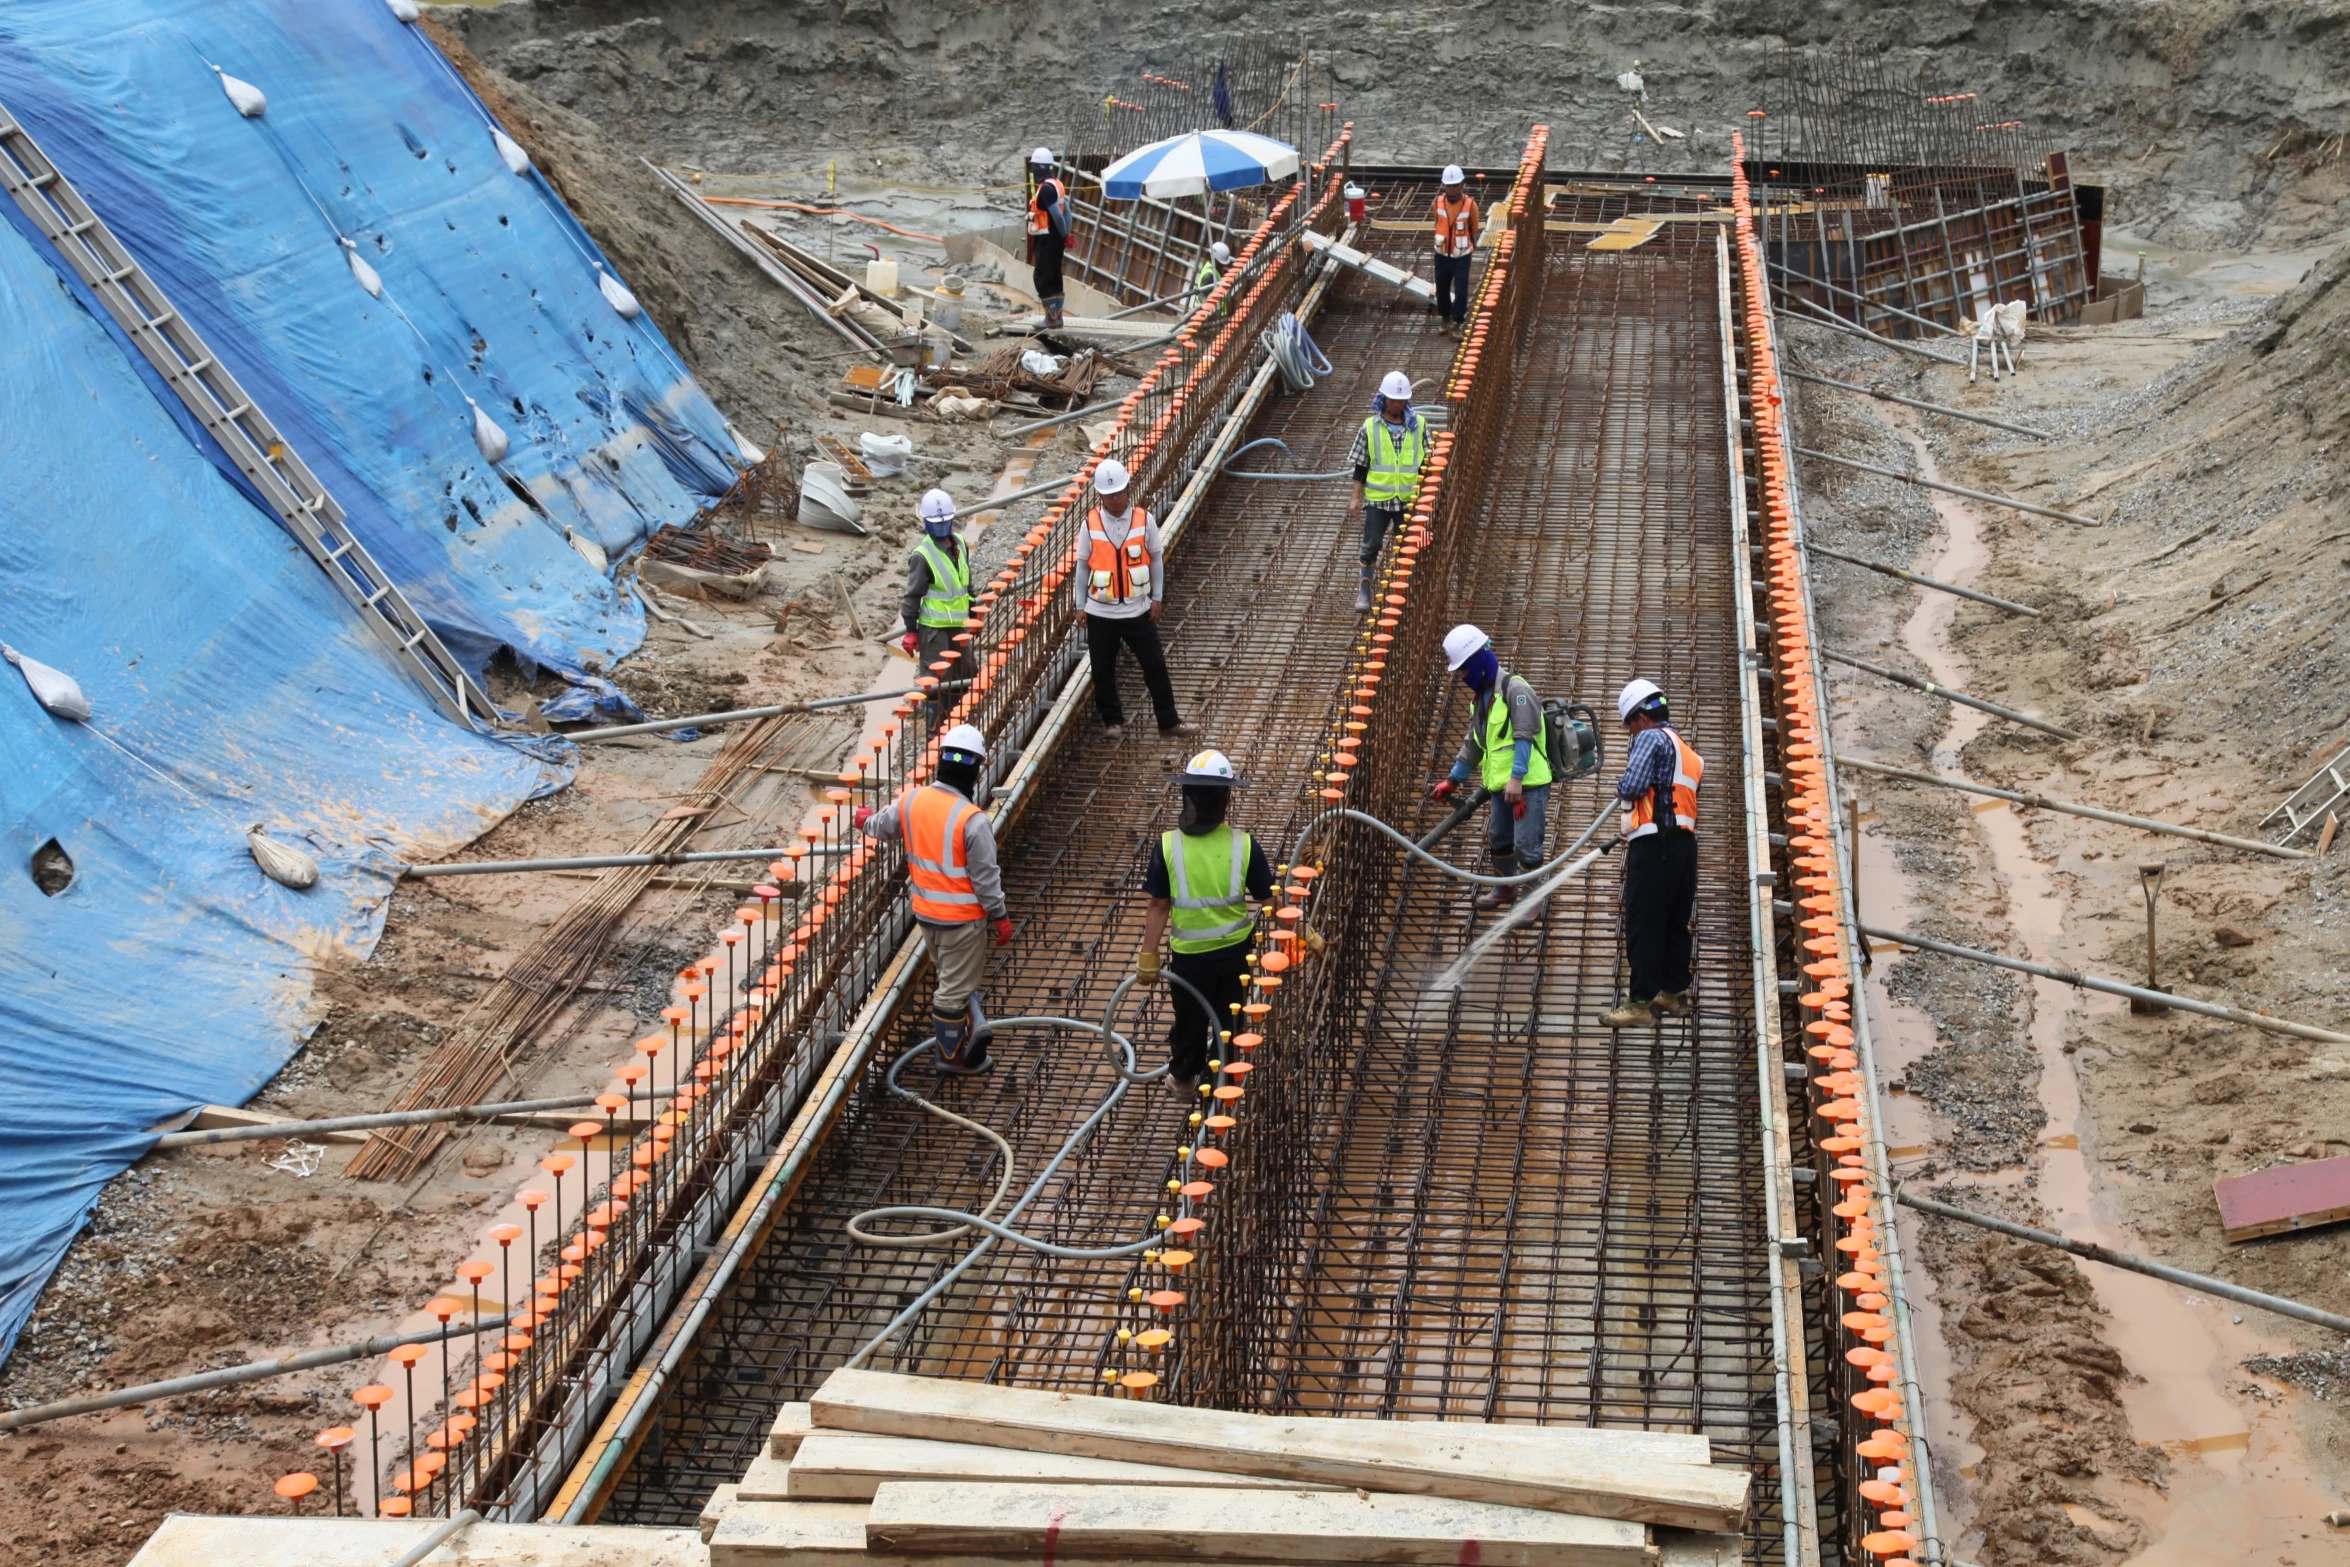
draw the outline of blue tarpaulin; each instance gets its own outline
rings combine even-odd
[[[241,1103],[273,1075],[316,1021],[315,974],[373,950],[396,864],[446,852],[565,777],[560,768],[446,722],[41,241],[10,201],[0,204],[0,641],[77,678],[95,709],[86,725],[45,713],[16,671],[0,664],[0,1358],[107,1180],[150,1145],[146,1129],[197,1103]],[[568,529],[617,554],[653,527],[686,520],[734,477],[732,434],[648,318],[623,318],[603,292],[604,261],[536,172],[510,172],[482,107],[427,42],[373,0],[48,0],[0,8],[0,98],[83,192],[341,502],[361,540],[460,654],[478,667],[501,645],[567,671],[620,658],[642,639],[641,613],[566,541]],[[262,877],[244,838],[255,823],[319,859],[320,884],[300,893]],[[512,451],[494,465],[477,446],[469,398],[505,430]],[[72,863],[70,884],[45,892],[33,873],[52,841]],[[215,66],[268,95],[257,119],[231,105]],[[380,298],[364,289],[346,239],[381,281]]]

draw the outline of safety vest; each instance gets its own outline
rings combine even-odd
[[[1113,542],[1107,533],[1104,512],[1097,506],[1087,516],[1087,534],[1090,542],[1087,559],[1092,597],[1105,602],[1118,603],[1149,595],[1150,583],[1149,555],[1144,538],[1149,519],[1145,509],[1132,505],[1125,516],[1129,526],[1122,541]]]
[[[1516,737],[1509,713],[1508,688],[1513,676],[1503,669],[1487,702],[1483,748],[1483,787],[1494,793],[1499,794],[1511,781]],[[1549,784],[1553,777],[1540,732],[1532,737],[1528,769],[1521,783],[1528,788]]]
[[[1203,257],[1195,277],[1195,288],[1203,297],[1214,289],[1222,280],[1222,272],[1212,257]]]
[[[1222,823],[1210,831],[1195,836],[1172,830],[1162,834],[1162,852],[1169,870],[1172,898],[1170,945],[1176,953],[1197,953],[1221,949],[1245,938],[1255,923],[1246,903],[1245,878],[1252,843],[1248,834]]]
[[[1479,231],[1479,214],[1475,200],[1464,195],[1456,206],[1440,195],[1435,201],[1433,215],[1435,252],[1440,255],[1457,257],[1470,255],[1475,247]]]
[[[968,554],[959,548],[950,554],[925,535],[917,544],[917,551],[929,562],[930,584],[921,602],[919,625],[935,628],[961,628],[969,617],[971,598],[969,589],[970,567]]]
[[[978,921],[985,915],[967,868],[963,827],[978,810],[969,800],[943,784],[931,783],[903,797],[899,818],[911,883],[912,910],[919,919],[944,924]]]
[[[1057,181],[1048,178],[1039,181],[1029,204],[1026,232],[1031,236],[1042,236],[1055,232],[1051,215],[1040,198],[1048,186],[1056,193],[1056,205],[1066,213],[1066,197]]]
[[[1669,726],[1662,730],[1676,747],[1676,761],[1672,787],[1673,811],[1676,824],[1683,830],[1694,830],[1697,819],[1697,793],[1704,768],[1702,758]],[[1624,814],[1624,835],[1628,838],[1652,835],[1659,831],[1655,816],[1655,792],[1652,788],[1633,800]]]
[[[1403,434],[1399,439],[1381,416],[1375,413],[1364,422],[1368,466],[1364,487],[1364,505],[1382,508],[1406,508],[1416,496],[1427,444],[1425,427],[1415,416],[1407,415]]]

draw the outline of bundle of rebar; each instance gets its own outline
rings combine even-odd
[[[729,575],[746,574],[768,563],[773,557],[773,549],[761,542],[738,543],[711,531],[664,526],[647,540],[643,549],[648,558],[701,571]]]

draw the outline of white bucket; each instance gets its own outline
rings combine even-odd
[[[859,439],[860,453],[866,465],[876,479],[895,477],[902,474],[912,454],[911,438],[903,434],[879,434],[868,431],[861,433]]]

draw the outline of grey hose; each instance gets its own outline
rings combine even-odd
[[[1467,871],[1431,853],[1381,819],[1351,808],[1338,807],[1315,818],[1302,830],[1287,862],[1296,865],[1319,828],[1338,819],[1350,819],[1369,825],[1402,846],[1407,852],[1457,879],[1478,885],[1497,886],[1524,884],[1549,875],[1583,848],[1616,808],[1612,801],[1566,849],[1540,867],[1513,875],[1495,876]]]
[[[1286,442],[1274,437],[1264,437],[1249,442],[1232,452],[1218,471],[1219,476],[1243,480],[1322,481],[1349,478],[1352,474],[1351,468],[1319,473],[1301,473],[1234,470],[1230,465],[1247,452],[1264,446],[1277,447],[1286,454],[1289,450]]]

